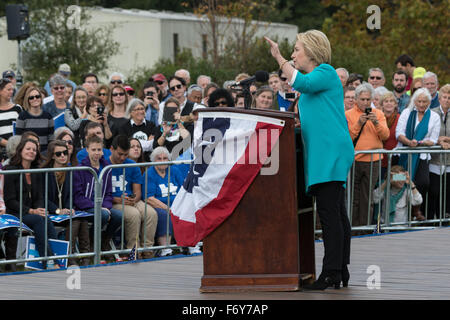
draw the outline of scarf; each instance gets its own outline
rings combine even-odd
[[[390,222],[394,221],[394,218],[396,209],[396,205],[403,195],[403,194],[406,189],[406,184],[404,184],[404,185],[400,191],[398,193],[394,194],[391,193],[389,197],[389,205],[390,203],[389,212],[389,220]],[[387,190],[387,188],[385,192],[386,194]]]
[[[431,113],[430,109],[428,108],[425,113],[422,119],[419,123],[415,129],[415,126],[417,114],[417,110],[412,110],[409,116],[406,128],[406,137],[410,140],[414,139],[418,141],[423,140],[426,135],[428,131],[428,127]],[[411,157],[412,158],[411,165],[411,179],[414,180],[415,175],[419,162],[419,158],[420,154],[412,154]],[[406,169],[408,169],[408,154],[401,154],[399,162],[400,166],[401,165]]]
[[[391,128],[394,124],[398,113],[397,112],[395,109],[394,112],[388,117],[385,116],[388,128],[391,129]]]

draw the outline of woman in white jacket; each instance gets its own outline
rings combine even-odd
[[[389,207],[389,219],[390,223],[401,222],[408,222],[408,202],[410,202],[411,206],[420,205],[423,200],[421,195],[414,183],[410,178],[408,173],[401,165],[396,165],[391,168]],[[386,208],[387,179],[373,192],[374,203],[381,203],[381,210],[384,212]]]

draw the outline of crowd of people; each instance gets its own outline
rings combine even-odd
[[[95,73],[85,73],[79,86],[70,80],[70,66],[64,63],[42,88],[37,82],[27,82],[17,89],[14,71],[4,71],[0,83],[0,150],[2,159],[1,170],[87,166],[98,174],[108,165],[168,161],[192,157],[190,148],[198,109],[219,107],[244,108],[246,103],[243,91],[236,83],[250,76],[243,73],[219,86],[207,75],[200,75],[193,84],[188,70],[180,69],[172,75],[154,74],[137,90],[128,85],[124,76],[117,72],[111,73],[108,84],[102,84]],[[450,103],[450,83],[440,87],[436,74],[415,65],[411,57],[402,54],[395,62],[397,70],[391,77],[393,92],[384,87],[386,80],[384,72],[379,68],[371,68],[366,82],[360,74],[350,73],[344,68],[335,69],[343,88],[342,105],[345,115],[355,151],[377,149],[391,150],[401,146],[411,147],[441,145],[445,150],[450,147],[450,125],[446,121]],[[126,248],[164,246],[174,242],[168,209],[187,175],[189,165],[172,165],[168,181],[168,165],[162,164],[148,168],[132,167],[111,169],[103,174],[101,219],[102,231],[102,251],[108,251],[123,223]],[[388,189],[392,222],[404,222],[409,199],[416,220],[431,219],[439,215],[439,186],[441,175],[450,173],[450,159],[444,160],[436,154],[412,154],[411,169],[406,156],[393,156],[391,171],[387,173],[387,155],[356,154],[353,177],[354,193],[352,207],[352,226],[359,226],[374,222],[373,205],[386,199]],[[36,173],[16,174],[0,174],[0,213],[21,216],[24,223],[33,230],[40,256],[52,256],[51,248],[44,240],[58,238],[54,223],[45,215],[72,215],[79,211],[94,213],[94,177],[90,171],[78,170],[71,172],[54,170],[47,175]],[[293,81],[281,69],[272,73],[266,83],[250,85],[251,108],[295,112],[297,126],[301,127],[302,111],[297,104],[301,93],[292,88]],[[71,252],[92,252],[94,218],[90,217],[72,219],[72,223],[57,224],[65,228],[65,240],[70,241]],[[12,227],[1,234],[5,252],[0,252],[7,260],[16,258],[17,232]],[[71,259],[70,263],[84,265],[92,262],[87,258]],[[152,258],[154,251],[141,251],[138,258]],[[156,253],[161,256],[174,254],[171,248],[166,248]],[[192,254],[201,252],[197,246],[185,249]],[[391,177],[391,188],[385,188],[387,174]],[[181,144],[181,154],[173,154],[174,147]],[[57,268],[59,264],[49,262],[47,266]],[[383,183],[378,185],[380,171]],[[426,193],[428,210],[424,209]],[[6,269],[15,270],[12,263]],[[445,180],[450,184],[450,176]]]

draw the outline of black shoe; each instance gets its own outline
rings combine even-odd
[[[319,277],[314,283],[307,285],[303,286],[303,289],[308,290],[324,290],[329,287],[334,286],[335,289],[340,289],[341,277],[340,273],[330,273],[326,274],[322,273]]]
[[[342,281],[342,286],[344,287],[348,287],[348,284],[350,276],[347,266],[346,264],[345,266],[343,266],[341,275]]]

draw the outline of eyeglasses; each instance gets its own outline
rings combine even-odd
[[[123,83],[122,80],[111,80],[110,83],[113,84],[122,84]]]
[[[353,96],[346,96],[343,98],[348,99],[355,99],[355,97]]]
[[[145,111],[145,108],[136,108],[131,111]]]
[[[65,86],[56,86],[58,87],[53,87],[53,90],[57,91],[61,91],[65,89]]]
[[[179,84],[171,87],[170,88],[171,91],[175,91],[176,89],[180,89],[183,87],[181,86],[183,85]]]
[[[377,80],[381,80],[383,78],[379,76],[370,76],[369,78],[372,80],[377,79]]]
[[[227,101],[223,100],[218,100],[220,101],[216,101],[214,104],[215,107],[217,107],[221,105],[227,106],[228,105]]]
[[[67,156],[68,154],[68,150],[64,150],[66,151],[61,151],[53,153],[57,156],[55,157],[61,157],[63,155]]]
[[[29,96],[28,99],[30,101],[36,99],[40,99],[41,97],[41,95],[37,95],[33,96]]]
[[[73,141],[71,140],[62,140],[66,142],[65,143],[69,145],[73,145]]]
[[[123,92],[119,92],[121,93],[114,93],[111,95],[115,97],[118,96],[123,96],[126,94]]]

